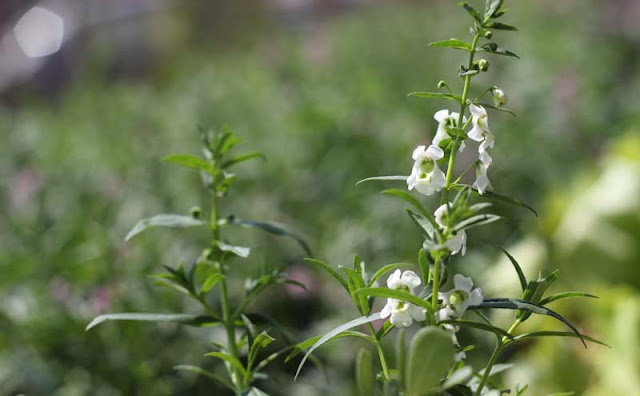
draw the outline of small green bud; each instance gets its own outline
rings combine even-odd
[[[493,35],[491,31],[487,30],[486,32],[485,30],[484,36],[485,38],[490,39],[491,39]]]
[[[200,219],[201,217],[201,208],[197,206],[190,208],[190,213],[193,218],[196,219]]]
[[[485,72],[489,69],[490,63],[485,59],[482,59],[478,60],[477,64],[480,71]]]
[[[437,85],[438,88],[443,88],[447,86],[447,84],[444,80],[440,80]]]

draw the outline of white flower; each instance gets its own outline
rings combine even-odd
[[[400,300],[389,298],[386,305],[381,312],[381,317],[386,318],[390,316],[390,320],[393,325],[397,327],[407,327],[411,325],[413,320],[422,321],[426,319],[426,310],[413,304]],[[397,290],[404,290],[414,294],[414,289],[421,284],[420,278],[412,271],[403,271],[397,270],[387,279],[387,284],[389,288]]]
[[[473,140],[481,142],[479,149],[480,154],[488,148],[493,148],[495,143],[495,137],[491,132],[488,125],[488,118],[486,110],[482,107],[471,104],[469,108],[472,115],[472,128],[467,135]]]
[[[481,304],[483,300],[482,290],[479,288],[473,288],[473,283],[472,279],[457,273],[454,277],[454,289],[447,292],[439,293],[438,297],[444,301],[445,307],[444,309],[448,309],[445,314],[441,314],[444,316],[459,318],[463,315],[467,308],[471,306],[475,306]]]
[[[442,141],[451,138],[447,132],[447,127],[453,127],[458,126],[459,113],[455,112],[450,112],[446,110],[441,110],[435,113],[434,118],[439,123],[436,134],[431,144],[437,146]],[[467,120],[466,116],[464,116],[462,121],[463,125]],[[463,147],[459,150],[462,151]]]
[[[492,159],[489,154],[485,150],[479,154],[480,163],[476,166],[476,180],[473,185],[474,188],[476,188],[481,196],[488,188],[492,188],[487,174],[488,170],[492,163]]]
[[[427,196],[441,190],[445,184],[445,174],[439,168],[436,161],[444,157],[444,153],[441,148],[432,145],[427,148],[422,144],[414,150],[412,156],[415,162],[411,174],[407,179],[408,189],[411,190],[414,188],[419,192]]]
[[[497,87],[495,87],[491,90],[492,92],[494,104],[497,107],[501,107],[507,104],[508,102],[508,97],[505,92],[501,89]]]
[[[436,312],[436,321],[439,323],[446,320],[455,319],[455,312],[449,307],[445,306]],[[456,334],[459,330],[459,326],[452,324],[447,323],[442,325],[445,331],[447,331],[451,337],[453,343],[456,347],[460,347],[460,345]],[[466,354],[463,350],[454,355],[454,361],[460,361],[466,358]]]
[[[467,238],[465,230],[461,230],[456,233],[453,237],[444,242],[444,246],[450,251],[452,255],[460,252],[463,256],[466,251],[466,244]],[[447,224],[445,219],[448,214],[450,203],[448,205],[446,204],[441,205],[434,213],[434,217],[437,224],[445,229],[447,228]]]

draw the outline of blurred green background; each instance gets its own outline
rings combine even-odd
[[[216,365],[204,355],[211,339],[223,337],[217,329],[190,329],[165,324],[107,323],[85,334],[84,327],[98,313],[127,311],[168,312],[195,308],[170,291],[154,287],[146,275],[195,256],[206,237],[192,231],[151,231],[125,245],[123,236],[138,219],[162,212],[187,213],[190,207],[207,202],[197,174],[160,162],[168,153],[199,153],[196,124],[215,127],[227,122],[245,141],[243,148],[263,151],[269,162],[241,165],[234,198],[226,202],[225,214],[284,222],[307,236],[316,257],[337,266],[349,264],[356,252],[373,268],[397,261],[413,261],[422,241],[398,202],[378,194],[387,184],[354,184],[367,176],[409,174],[413,147],[429,142],[435,131],[434,112],[450,104],[405,97],[408,92],[433,90],[441,78],[460,90],[455,68],[464,62],[463,53],[426,47],[427,42],[453,37],[465,38],[470,18],[452,1],[283,0],[39,2],[64,18],[66,35],[61,50],[45,58],[27,58],[13,42],[13,25],[35,1],[6,1],[0,7],[0,136],[0,395],[224,395],[205,379],[173,371],[173,364]],[[592,344],[586,351],[575,340],[551,339],[522,344],[502,356],[518,364],[504,375],[505,384],[530,383],[530,396],[574,389],[577,395],[640,395],[640,90],[640,4],[630,0],[509,2],[506,19],[521,31],[495,34],[496,40],[520,55],[522,60],[492,57],[490,71],[475,79],[477,91],[494,84],[504,88],[517,115],[489,114],[497,142],[490,176],[495,191],[523,200],[538,209],[538,218],[516,207],[495,205],[509,220],[470,233],[467,256],[455,259],[454,270],[473,276],[489,297],[518,295],[518,281],[496,246],[504,246],[517,258],[530,278],[559,267],[562,276],[552,291],[578,289],[599,295],[601,299],[560,301],[553,306],[587,333],[612,345],[612,350]],[[245,230],[229,237],[255,248],[250,259],[233,268],[240,275],[254,275],[278,266],[309,285],[310,295],[277,288],[250,308],[283,322],[295,341],[319,334],[358,314],[330,280],[302,263],[303,252],[293,243]],[[268,372],[276,382],[264,386],[273,395],[354,395],[351,376],[359,343],[339,341],[318,351],[330,379],[311,367],[294,383],[295,364],[277,364]],[[463,334],[462,341],[480,343],[468,360],[476,367],[484,365],[492,340],[473,332]],[[557,323],[534,318],[523,329],[560,328]],[[474,155],[469,149],[461,158],[461,171]],[[233,293],[242,295],[241,280]],[[494,317],[505,326],[508,318]]]

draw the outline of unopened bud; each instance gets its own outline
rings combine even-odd
[[[491,31],[487,30],[486,32],[485,30],[484,37],[488,39],[492,38],[492,34],[493,35]]]
[[[200,219],[201,215],[201,208],[197,206],[190,208],[190,213],[193,218],[196,219]]]
[[[507,104],[508,102],[508,97],[505,92],[501,89],[495,86],[492,90],[493,99],[495,107],[501,107]]]
[[[447,84],[444,80],[440,80],[437,85],[438,88],[442,88],[446,86],[447,86]]]
[[[489,69],[490,64],[489,63],[486,59],[480,59],[477,64],[480,71],[485,72]]]

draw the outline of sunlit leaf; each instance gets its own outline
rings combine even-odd
[[[225,243],[221,241],[216,241],[217,245],[219,249],[225,252],[229,252],[243,258],[247,258],[249,256],[250,252],[250,248],[246,247],[232,245]]]
[[[201,226],[205,224],[202,220],[196,219],[191,216],[178,215],[174,214],[160,214],[149,218],[147,218],[140,221],[133,227],[125,237],[125,241],[127,241],[151,227],[160,227],[179,228]]]
[[[452,38],[452,39],[445,40],[433,42],[427,45],[430,45],[428,46],[442,47],[446,47],[458,49],[467,50],[467,51],[471,50],[471,45],[461,40]]]
[[[85,330],[89,330],[94,327],[106,321],[140,321],[163,322],[172,322],[200,327],[214,324],[218,322],[218,320],[212,316],[208,316],[189,314],[168,314],[146,313],[113,313],[101,315],[95,318],[87,325]]]
[[[219,273],[213,273],[206,278],[201,287],[201,293],[207,293],[219,282],[223,279],[224,279],[224,275],[223,275]]]
[[[582,292],[574,291],[566,291],[568,292],[563,292],[551,295],[540,301],[539,305],[545,305],[551,302],[562,299],[566,298],[579,297],[598,298],[597,296],[590,294]]]
[[[579,336],[574,333],[570,332],[556,331],[539,331],[535,332],[527,333],[513,337],[513,342],[516,342],[525,339],[537,337],[561,337],[580,338],[606,347],[611,348],[609,345],[592,337],[584,335]]]
[[[416,296],[406,291],[397,289],[381,288],[365,288],[354,291],[354,294],[359,295],[363,295],[375,297],[392,298],[408,302],[426,309],[430,312],[433,312],[433,309],[431,305],[428,301],[423,300]]]
[[[229,363],[241,373],[243,377],[246,377],[247,373],[246,369],[238,359],[226,353],[220,352],[210,352],[203,355],[205,356],[217,358],[225,361]]]
[[[211,164],[204,159],[193,155],[185,154],[175,154],[167,156],[163,160],[163,161],[194,169],[208,171],[212,170]]]
[[[453,357],[455,350],[449,334],[440,328],[431,326],[420,329],[413,338],[409,348],[409,352],[406,370],[405,384],[406,386],[406,396],[419,396],[432,393],[446,375],[453,361]]]
[[[458,5],[463,7],[477,22],[481,24],[483,23],[483,19],[480,13],[476,10],[469,4],[464,2],[462,2],[458,3]]]
[[[353,320],[341,325],[330,331],[324,335],[314,344],[310,348],[305,354],[296,371],[295,378],[298,376],[304,364],[312,352],[341,333],[354,327],[355,327],[381,319],[380,313],[375,313],[369,316],[364,316]]]
[[[406,181],[408,177],[409,176],[379,176],[377,177],[371,177],[363,179],[357,182],[356,185],[358,185],[364,182],[371,181]]]
[[[219,166],[222,168],[227,168],[236,164],[252,159],[256,158],[260,158],[266,161],[266,158],[262,153],[258,152],[250,152],[252,153],[243,154],[230,159],[224,162]]]

